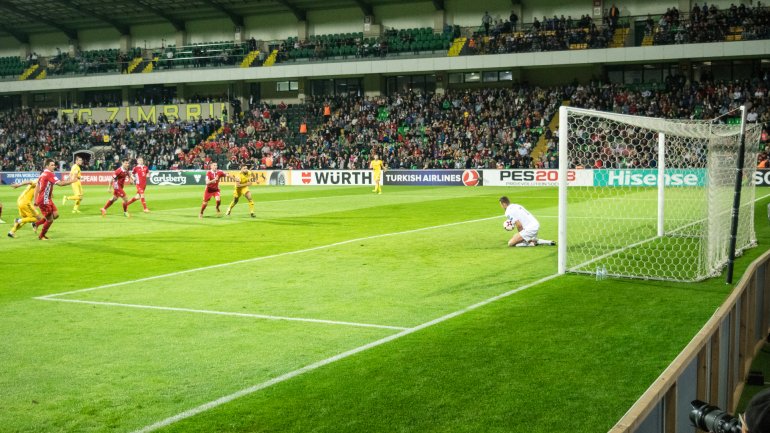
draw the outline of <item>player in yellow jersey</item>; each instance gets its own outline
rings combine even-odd
[[[81,166],[83,162],[81,157],[77,156],[73,165],[72,166],[69,177],[71,179],[78,179],[72,184],[73,196],[63,196],[62,205],[66,204],[67,200],[71,200],[75,202],[72,212],[75,213],[80,213],[79,207],[83,196],[83,189],[80,181],[81,175]]]
[[[34,194],[36,187],[36,181],[28,181],[12,185],[14,189],[27,185],[26,188],[18,198],[17,201],[18,210],[20,217],[14,220],[14,225],[8,234],[8,237],[12,238],[16,237],[15,233],[26,223],[38,221],[40,219],[38,210],[33,205]]]
[[[372,160],[370,161],[369,168],[373,170],[373,179],[374,187],[373,192],[381,194],[382,192],[382,173],[385,169],[383,161],[379,159],[378,155],[374,152],[372,155]]]
[[[248,168],[248,166],[243,164],[236,178],[236,182],[232,201],[228,207],[226,214],[226,216],[230,216],[232,209],[238,203],[240,196],[245,196],[249,202],[250,217],[255,218],[254,209],[255,205],[248,187],[252,184],[251,179],[251,173]]]

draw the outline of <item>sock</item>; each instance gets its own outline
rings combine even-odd
[[[255,205],[253,200],[250,200],[249,203],[249,209],[251,214],[253,214],[254,213]]]
[[[138,201],[138,199],[134,197],[135,198],[132,198],[127,202],[126,207],[137,201]]]
[[[106,210],[107,209],[115,202],[108,200],[108,203],[107,201],[106,205],[102,208]]]
[[[74,204],[73,210],[79,210],[79,208],[81,201],[80,199],[76,199],[75,202],[75,206]]]
[[[528,247],[532,245],[525,241],[519,243],[514,245],[516,247]]]
[[[144,197],[143,197],[139,200],[141,200],[141,203],[144,209],[145,210],[149,209],[147,207],[146,201]]]
[[[14,223],[14,225],[12,229],[11,228],[11,233],[15,233],[20,229],[27,223],[33,223],[37,221],[37,218],[33,217],[24,217],[26,218],[21,218],[18,223]]]
[[[203,203],[201,207],[200,214],[204,214],[203,213],[207,206],[207,203]]]
[[[217,212],[221,212],[220,211],[221,200],[217,200],[216,203],[216,208]]]
[[[2,214],[2,206],[0,203],[0,217]]]
[[[79,202],[79,196],[74,196],[75,195],[71,196],[67,196],[66,199],[68,200],[75,201]]]
[[[232,210],[236,204],[237,203],[233,200],[229,205],[227,211],[228,213],[232,211]]]
[[[12,233],[14,233],[22,227],[28,222],[35,222],[37,218],[31,217],[26,217],[28,218],[24,218],[20,219],[18,223],[14,223],[14,225],[12,229],[11,230]]]
[[[128,202],[124,201],[123,201],[122,205],[124,213],[125,212],[127,212],[127,208]]]
[[[49,229],[53,222],[53,220],[45,220],[45,223],[43,224],[43,228],[41,232],[40,233],[39,238],[40,238],[44,237]]]
[[[554,241],[550,240],[538,239],[537,241],[537,245],[555,245],[556,243]]]

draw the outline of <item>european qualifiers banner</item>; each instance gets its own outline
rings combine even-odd
[[[113,176],[113,172],[109,171],[95,172],[97,171],[81,171],[81,184],[86,185],[108,185],[112,180]],[[69,178],[69,174],[67,173],[67,178]]]
[[[7,185],[17,184],[22,183],[28,181],[37,181],[41,173],[42,172],[4,172],[0,174],[0,184]],[[57,171],[55,174],[58,179],[61,179],[62,173]]]

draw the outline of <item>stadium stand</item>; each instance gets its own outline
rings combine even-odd
[[[139,122],[76,124],[58,120],[55,112],[27,110],[3,112],[0,116],[0,150],[3,154],[0,170],[27,170],[43,157],[69,159],[75,147],[83,146],[100,149],[94,168],[104,168],[121,158],[142,155],[155,168],[201,168],[212,159],[229,168],[245,162],[258,168],[365,168],[371,151],[377,148],[390,168],[519,168],[534,167],[557,168],[556,148],[558,133],[552,120],[559,106],[566,101],[572,106],[654,117],[707,119],[719,116],[747,101],[753,104],[747,119],[764,124],[762,159],[766,159],[770,148],[769,77],[733,82],[716,81],[690,82],[681,77],[669,77],[662,89],[597,82],[544,88],[522,85],[507,89],[450,90],[442,95],[411,92],[389,96],[369,97],[356,96],[312,98],[303,104],[277,104],[257,103],[242,111],[236,106],[233,120],[223,122],[212,119],[183,122],[160,118],[158,124]],[[614,163],[619,168],[645,166],[645,161],[634,160],[634,150],[624,149]],[[332,109],[330,119],[324,119],[323,109],[327,103]],[[307,136],[299,133],[302,123],[307,125]],[[190,101],[213,101],[217,99],[196,97]]]
[[[320,60],[331,58],[363,58],[392,56],[407,53],[415,54],[428,52],[433,53],[445,53],[451,45],[452,32],[434,33],[433,28],[414,28],[410,29],[387,29],[381,37],[364,37],[363,32],[311,36],[306,40],[300,40],[296,38],[289,38],[278,46],[283,53],[279,58],[284,61]]]
[[[481,27],[471,35],[465,49],[460,54],[465,55],[515,53],[600,48],[608,48],[614,37],[616,31],[620,34],[621,29],[608,26],[597,27],[588,15],[584,15],[577,21],[563,15],[561,17],[545,18],[541,21],[535,18],[533,22],[524,25],[520,31],[513,31],[513,25],[510,20],[496,22],[491,26],[488,33]],[[623,29],[622,35],[627,35],[627,29]],[[617,46],[624,46],[621,42]]]
[[[153,51],[152,57],[157,59],[158,68],[162,70],[164,69],[198,67],[220,67],[238,65],[248,53],[248,43],[238,43],[234,41],[220,41],[218,42],[191,44],[182,46],[170,45]]]
[[[744,4],[736,5],[732,4],[730,8],[721,10],[712,4],[709,8],[705,2],[701,7],[696,3],[688,17],[675,7],[670,8],[655,22],[652,17],[648,17],[646,24],[647,31],[651,36],[651,40],[654,45],[714,42],[725,42],[747,40],[766,39],[770,38],[770,8],[762,7],[759,3],[754,7],[748,7]],[[650,45],[649,38],[646,45]]]
[[[293,38],[267,43],[267,52],[260,53],[256,41],[222,41],[179,46],[171,45],[147,49],[134,48],[123,54],[116,48],[78,52],[74,56],[64,53],[48,57],[32,55],[36,59],[27,58],[28,65],[40,63],[42,67],[32,78],[43,71],[49,75],[85,75],[95,73],[134,73],[181,68],[260,66],[272,55],[271,64],[276,63],[366,58],[381,58],[405,55],[477,55],[605,48],[621,48],[627,45],[632,21],[643,22],[645,35],[638,41],[641,46],[689,43],[724,42],[770,38],[770,9],[759,4],[751,8],[743,4],[721,10],[705,4],[701,7],[696,5],[690,13],[682,13],[675,7],[669,8],[655,20],[651,14],[645,17],[626,17],[616,22],[606,17],[599,25],[586,14],[575,20],[570,16],[537,17],[530,23],[518,23],[518,17],[497,20],[491,24],[488,33],[484,27],[468,28],[447,25],[439,34],[432,28],[386,29],[380,37],[365,37],[363,32],[312,35],[305,39]],[[20,77],[26,68],[19,69],[18,57],[4,57],[6,63],[0,62],[0,79]]]
[[[0,57],[0,78],[11,77],[20,75],[23,71],[25,67],[20,57],[16,56],[11,56],[7,57]]]

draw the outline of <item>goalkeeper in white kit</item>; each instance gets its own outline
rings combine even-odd
[[[505,211],[506,220],[504,227],[510,231],[515,227],[518,231],[508,242],[508,246],[513,247],[524,247],[542,245],[556,245],[555,241],[539,239],[537,237],[540,226],[539,221],[528,211],[523,206],[516,204],[512,204],[507,196],[502,196],[499,200],[500,205]]]

